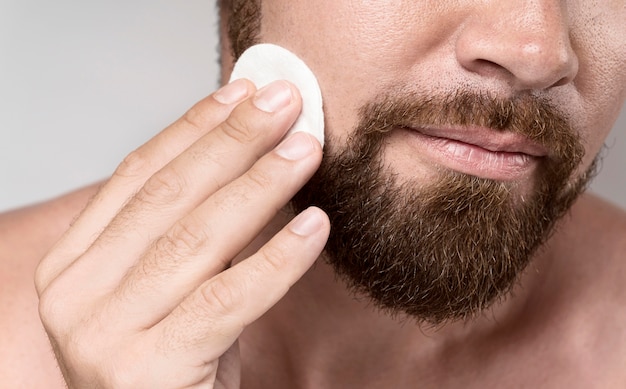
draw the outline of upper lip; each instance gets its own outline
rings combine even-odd
[[[434,127],[408,126],[407,128],[427,136],[448,139],[472,145],[494,152],[521,153],[536,157],[540,157],[547,156],[549,153],[546,147],[537,142],[531,140],[525,136],[508,131],[503,131],[482,127],[463,126],[461,127],[450,126],[442,127]]]

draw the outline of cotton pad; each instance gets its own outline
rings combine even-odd
[[[300,91],[302,98],[302,110],[300,115],[293,126],[287,134],[300,131],[307,132],[316,137],[322,146],[324,145],[324,118],[321,91],[316,78],[307,65],[297,56],[285,48],[272,44],[259,44],[251,47],[242,54],[234,66],[230,81],[242,78],[247,78],[260,88],[276,80],[287,80],[294,84]]]

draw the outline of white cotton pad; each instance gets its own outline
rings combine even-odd
[[[300,91],[302,98],[302,112],[288,133],[300,131],[307,132],[316,137],[322,146],[324,145],[324,118],[321,91],[316,78],[307,65],[297,56],[285,48],[272,44],[259,44],[251,47],[244,52],[235,64],[230,81],[242,78],[246,78],[252,81],[258,89],[276,80],[287,80],[294,84]]]

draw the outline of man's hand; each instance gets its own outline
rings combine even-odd
[[[313,207],[300,214],[252,256],[229,268],[232,259],[246,247],[317,169],[322,157],[321,145],[311,136],[303,133],[293,134],[276,146],[297,117],[301,106],[300,94],[290,83],[279,81],[257,91],[249,81],[238,80],[197,104],[178,121],[127,157],[56,246],[42,261],[36,274],[36,284],[40,297],[40,313],[69,386],[73,388],[144,388],[239,387],[239,374],[236,341],[243,329],[273,306],[306,271],[319,255],[327,239],[330,227],[326,214]]]

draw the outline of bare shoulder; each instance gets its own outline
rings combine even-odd
[[[0,382],[8,387],[25,388],[44,388],[64,387],[56,368],[53,355],[46,336],[40,323],[37,310],[38,301],[33,279],[35,270],[39,261],[69,226],[72,221],[95,191],[95,187],[89,187],[48,202],[0,214],[0,345]]]
[[[552,289],[551,307],[566,307],[559,316],[560,327],[576,347],[570,350],[587,373],[594,371],[602,376],[594,377],[605,383],[600,387],[624,387],[626,383],[626,371],[622,370],[626,362],[626,211],[592,194],[586,194],[579,200],[565,220],[565,226],[557,232],[556,245],[560,254],[556,260],[562,276],[552,280],[554,285],[558,285],[559,290]]]

